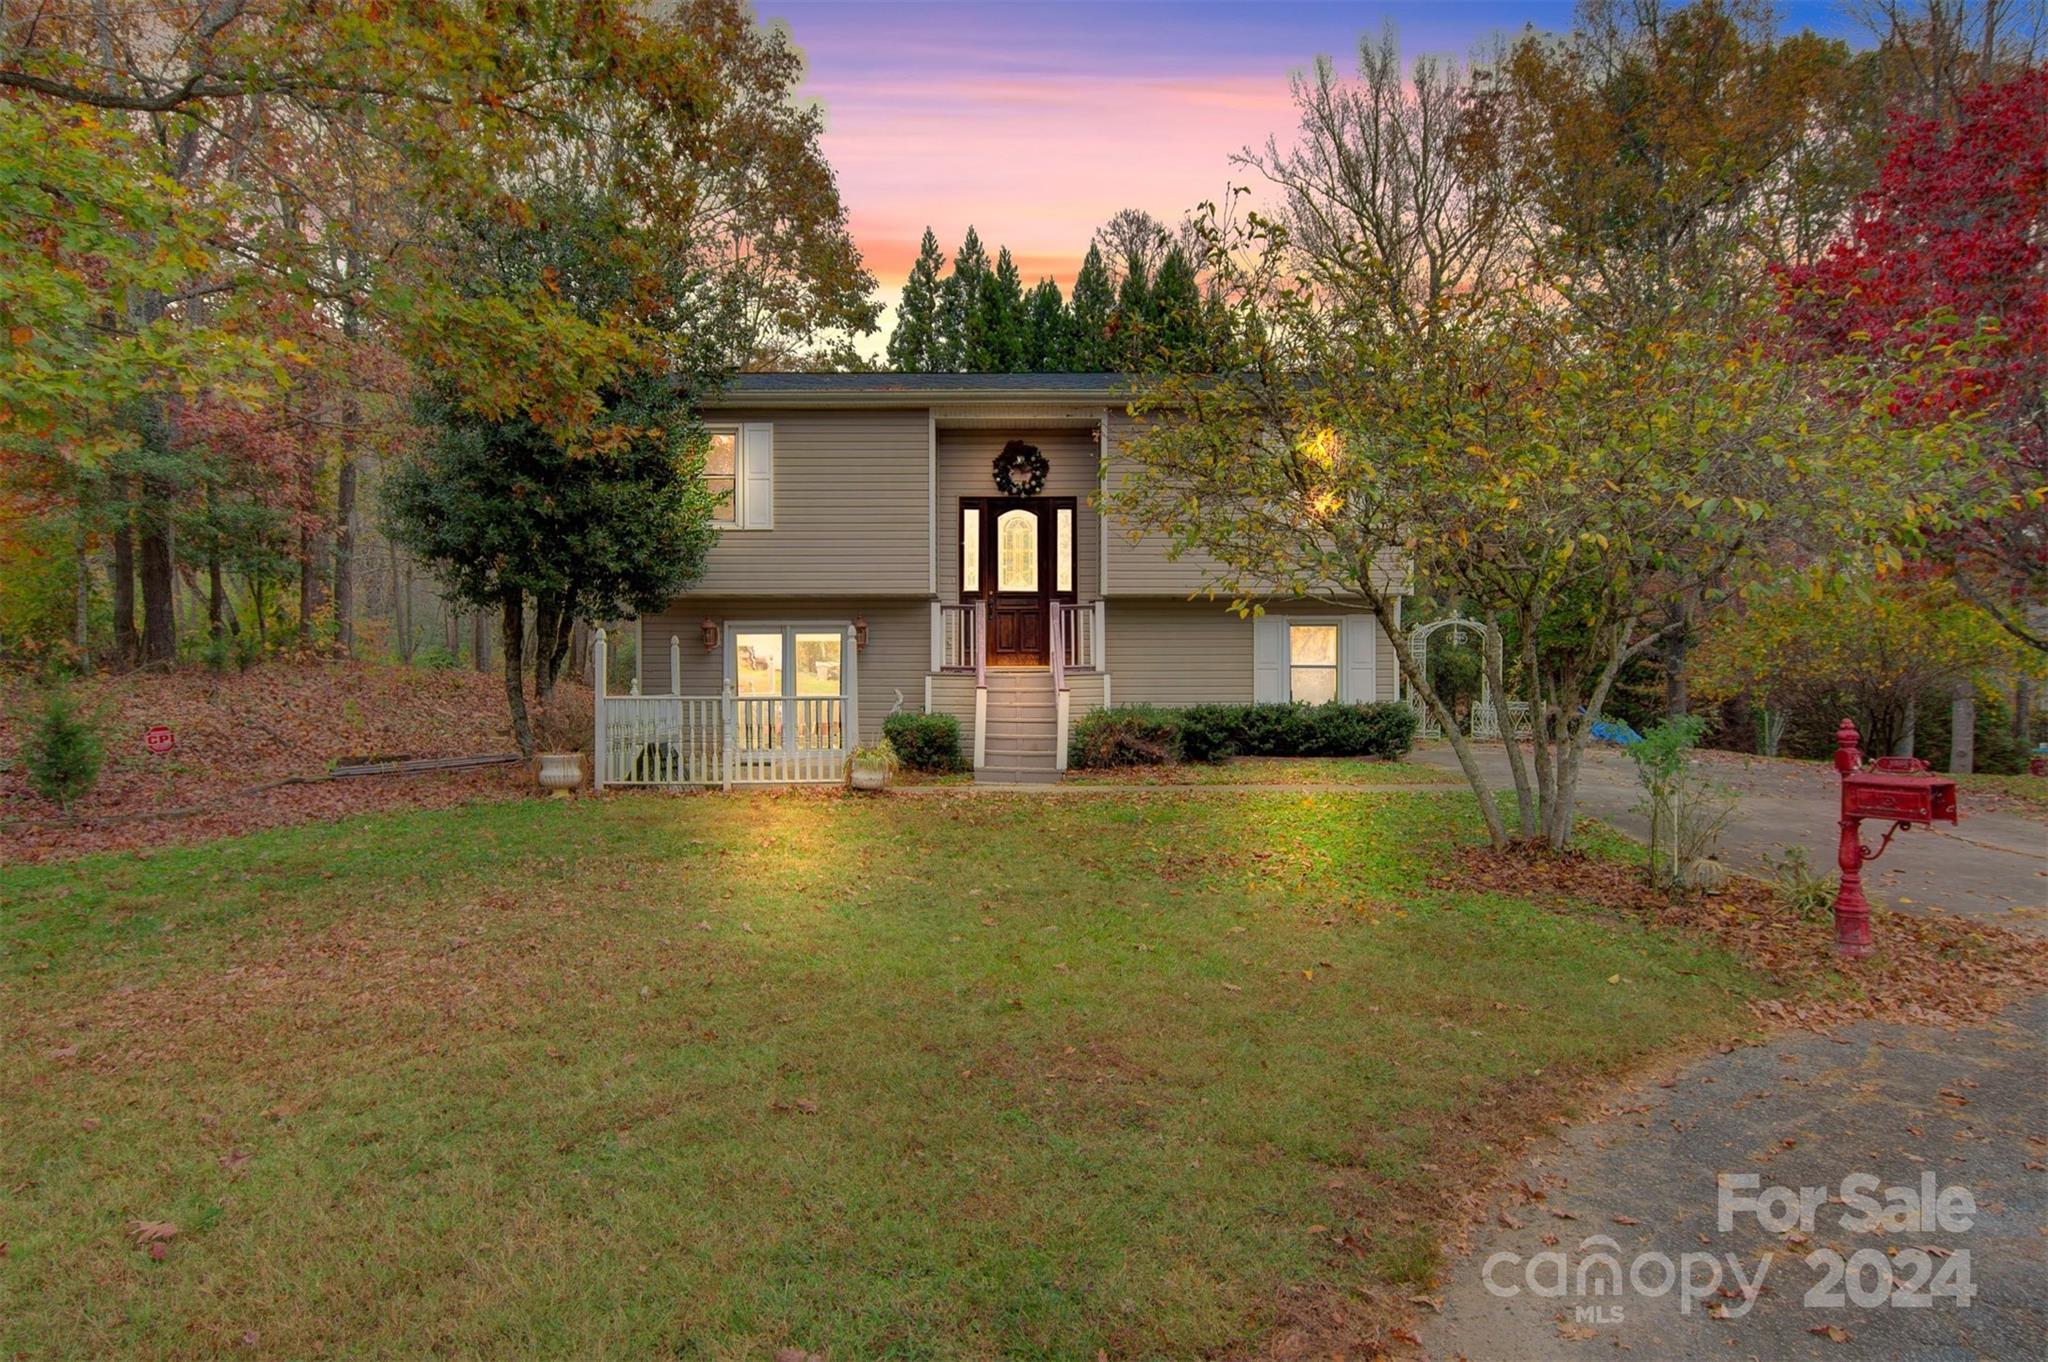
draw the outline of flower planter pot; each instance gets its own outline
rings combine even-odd
[[[581,786],[584,782],[583,757],[581,752],[543,753],[537,755],[537,779],[541,788],[556,794],[564,794]]]
[[[886,764],[854,762],[849,765],[849,784],[854,790],[879,791],[888,787],[891,772]]]

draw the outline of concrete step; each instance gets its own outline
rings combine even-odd
[[[987,729],[988,742],[993,743],[1007,740],[1014,743],[1037,744],[1050,751],[1058,730],[1051,722],[1043,723],[1000,720],[991,717]]]
[[[1009,784],[1048,785],[1058,783],[1058,773],[1050,768],[1042,769],[1004,768],[985,766],[975,773],[976,784]]]
[[[984,750],[985,764],[1001,766],[1023,766],[1052,768],[1055,762],[1055,755],[1049,745],[1043,748],[1021,745],[1004,745],[991,742]]]

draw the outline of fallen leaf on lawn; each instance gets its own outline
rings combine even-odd
[[[1511,1229],[1518,1229],[1523,1227],[1523,1222],[1504,1209],[1499,1212],[1498,1217],[1499,1224],[1504,1228]]]
[[[1243,991],[1241,986],[1229,983],[1223,983],[1222,988],[1226,991],[1237,993]]]
[[[1621,976],[1617,973],[1608,977],[1606,982],[1611,985],[1618,984],[1621,982]]]
[[[1407,1298],[1410,1303],[1426,1306],[1440,1314],[1444,1308],[1444,1297],[1418,1294]]]
[[[774,1355],[775,1362],[826,1362],[821,1355],[812,1353],[800,1348],[779,1348]]]
[[[1561,1220],[1574,1221],[1580,1219],[1575,1213],[1558,1208],[1550,1208],[1549,1212],[1553,1217]]]
[[[1397,1327],[1391,1330],[1392,1336],[1401,1342],[1414,1346],[1420,1346],[1421,1342],[1420,1337],[1413,1331],[1404,1327]]]
[[[171,1240],[179,1234],[179,1228],[175,1223],[164,1221],[137,1221],[128,1221],[127,1230],[132,1240],[137,1247]]]
[[[254,1157],[249,1151],[235,1150],[221,1157],[218,1164],[232,1177],[240,1177]]]
[[[1641,1224],[1640,1220],[1634,1217],[1623,1215],[1617,1215],[1610,1218],[1613,1224],[1631,1226]]]
[[[1809,1328],[1808,1333],[1827,1338],[1831,1342],[1839,1344],[1850,1341],[1854,1336],[1851,1332],[1837,1325],[1828,1324]]]
[[[1598,1337],[1598,1329],[1569,1323],[1558,1323],[1557,1330],[1559,1337],[1569,1341],[1585,1341]]]

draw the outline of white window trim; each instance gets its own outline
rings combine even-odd
[[[724,531],[742,529],[746,523],[745,492],[745,465],[746,455],[744,433],[740,423],[718,422],[704,425],[707,437],[723,434],[731,434],[733,441],[733,512],[730,521],[714,517],[711,523],[714,528]]]
[[[1303,616],[1290,614],[1282,616],[1282,678],[1288,703],[1297,703],[1293,690],[1293,672],[1298,667],[1331,671],[1333,680],[1332,700],[1342,700],[1344,693],[1344,630],[1341,616]],[[1291,633],[1294,627],[1328,626],[1336,632],[1334,658],[1331,664],[1296,664],[1292,659]]]

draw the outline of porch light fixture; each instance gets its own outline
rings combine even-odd
[[[716,650],[720,645],[720,625],[718,621],[707,616],[701,622],[701,631],[703,646],[706,652]]]
[[[864,616],[857,616],[853,623],[857,653],[864,652],[867,641],[868,626]]]

